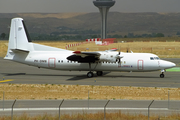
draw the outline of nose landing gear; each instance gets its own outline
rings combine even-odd
[[[163,77],[165,76],[163,72],[161,75],[160,73],[160,78],[165,78]]]
[[[161,70],[160,78],[164,78],[165,75],[164,74],[165,70]]]

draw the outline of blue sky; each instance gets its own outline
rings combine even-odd
[[[77,12],[99,12],[97,8],[93,5],[93,0],[0,0],[0,13],[28,13],[26,12],[35,13],[59,13],[70,12],[68,13]],[[180,12],[180,0],[116,0],[116,4],[110,9],[110,11],[123,12],[159,12],[163,13],[172,12]]]

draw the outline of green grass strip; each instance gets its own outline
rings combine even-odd
[[[173,67],[175,68],[166,69],[167,72],[180,72],[180,67]]]

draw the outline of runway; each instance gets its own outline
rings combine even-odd
[[[161,78],[159,77],[160,71],[154,72],[138,72],[140,73],[134,72],[130,73],[124,72],[107,72],[102,76],[96,76],[92,78],[87,78],[86,76],[87,72],[81,71],[60,71],[44,69],[40,69],[35,67],[29,66],[14,62],[5,60],[2,59],[4,58],[0,58],[0,82],[1,84],[5,83],[22,84],[54,84],[81,85],[99,85],[104,86],[102,85],[113,86],[128,86],[149,87],[170,87],[179,88],[180,84],[180,80],[179,79],[180,75],[179,72],[166,72],[165,74],[165,78]],[[175,62],[179,67],[180,59],[167,59],[170,61]]]

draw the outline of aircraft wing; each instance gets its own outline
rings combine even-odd
[[[87,63],[102,62],[117,62],[119,58],[119,56],[118,52],[107,51],[95,52],[86,52],[76,51],[72,53],[74,54],[67,57],[67,59],[71,61],[76,61],[80,63]]]
[[[119,49],[115,48],[111,48],[110,50],[105,50],[108,51],[117,51]]]
[[[98,56],[102,55],[98,52],[86,52],[77,51],[73,52],[74,54],[82,56],[86,55],[89,56]]]

